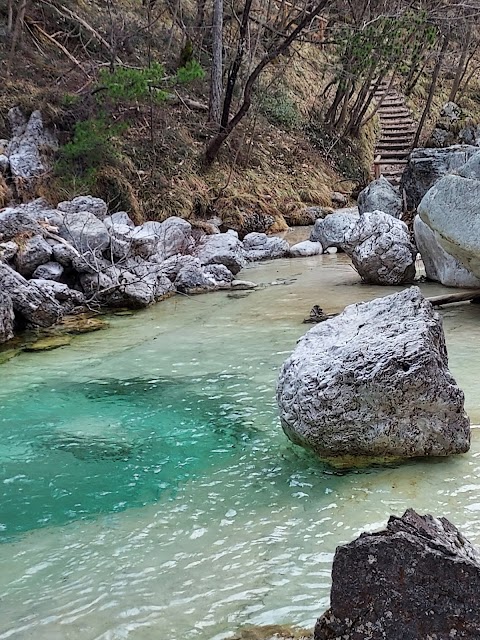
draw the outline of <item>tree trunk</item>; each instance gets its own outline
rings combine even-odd
[[[15,53],[16,47],[21,38],[23,31],[25,14],[27,6],[28,0],[20,0],[17,11],[9,56],[7,67],[7,73],[10,73]]]
[[[238,75],[245,52],[248,23],[253,0],[246,0],[242,16],[242,20],[239,33],[236,54],[228,75],[222,114],[221,121],[221,127],[224,128],[227,126],[230,116],[230,112],[233,95]]]
[[[7,27],[7,31],[9,35],[12,32],[13,24],[13,0],[8,0],[8,4]]]
[[[252,92],[254,84],[266,66],[287,50],[310,22],[315,17],[328,5],[331,0],[321,0],[312,10],[308,12],[293,31],[276,47],[266,54],[254,69],[248,78],[244,90],[243,97],[243,101],[237,112],[210,142],[207,146],[204,158],[206,163],[210,164],[215,160],[222,145],[230,135],[235,128],[248,112],[251,105]]]
[[[472,38],[473,30],[472,25],[470,22],[467,32],[462,48],[461,53],[460,59],[457,68],[456,73],[450,94],[449,101],[454,102],[458,91],[460,87],[461,82],[465,72],[468,51]]]
[[[419,142],[422,131],[427,117],[430,111],[438,79],[442,66],[445,54],[448,48],[450,40],[450,32],[444,36],[444,40],[433,74],[432,80],[426,105],[421,118],[415,137],[413,144],[413,148],[417,147]]]
[[[214,0],[213,13],[212,36],[212,54],[211,79],[209,109],[209,121],[219,125],[221,121],[222,84],[223,68],[223,0]]]

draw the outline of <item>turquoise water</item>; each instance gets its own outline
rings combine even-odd
[[[0,639],[117,639],[221,640],[244,624],[293,623],[309,627],[328,604],[331,562],[336,545],[352,539],[363,530],[381,527],[391,513],[401,513],[407,506],[449,517],[474,541],[480,542],[480,432],[475,430],[471,452],[463,456],[358,472],[335,472],[287,441],[279,427],[274,398],[277,370],[306,328],[301,322],[315,303],[329,312],[340,311],[346,304],[394,291],[359,285],[354,271],[343,256],[322,256],[294,261],[282,260],[248,269],[244,277],[268,285],[242,299],[221,293],[191,298],[175,298],[130,317],[112,317],[109,331],[77,337],[71,346],[46,353],[24,354],[0,367],[0,479],[2,490],[0,517]],[[480,423],[480,398],[476,390],[480,343],[480,306],[464,305],[443,312],[452,371],[465,391],[468,411],[474,423]],[[433,296],[443,289],[429,284],[424,290]]]

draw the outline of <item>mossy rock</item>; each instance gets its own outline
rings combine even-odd
[[[109,326],[108,322],[99,317],[95,316],[92,317],[84,314],[81,315],[67,316],[63,318],[61,322],[50,331],[55,335],[62,334],[68,334],[75,335],[93,332],[107,328]]]
[[[72,338],[67,335],[61,335],[59,336],[53,336],[43,337],[36,341],[32,343],[28,344],[24,347],[24,351],[29,352],[50,351],[64,346],[68,346],[71,342]]]
[[[7,362],[15,357],[20,353],[21,353],[22,349],[13,347],[14,348],[8,348],[0,351],[0,365],[1,365]]]
[[[287,625],[268,625],[264,626],[250,626],[242,628],[233,636],[232,640],[313,640],[313,632],[304,629],[300,629]]]

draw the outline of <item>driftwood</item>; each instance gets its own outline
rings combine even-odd
[[[480,298],[480,289],[474,289],[472,290],[464,290],[458,293],[450,293],[438,296],[427,298],[428,301],[435,307],[461,302],[469,301],[475,299]]]

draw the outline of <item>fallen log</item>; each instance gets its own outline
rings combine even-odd
[[[435,307],[461,302],[469,301],[480,297],[480,289],[474,289],[472,290],[464,290],[458,293],[450,293],[438,296],[430,297],[426,299]]]

